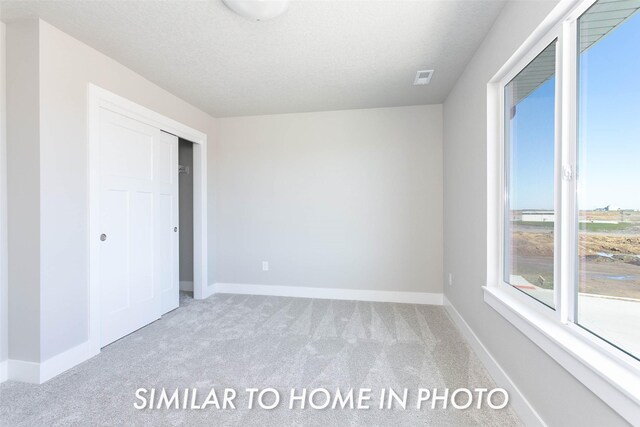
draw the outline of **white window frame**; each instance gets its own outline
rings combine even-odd
[[[505,103],[504,95],[506,86],[550,44],[557,39],[556,52],[556,65],[559,65],[562,38],[559,24],[538,39],[534,46],[510,69],[498,83],[499,89],[500,116],[499,121],[499,156],[501,160],[499,164],[500,172],[499,171],[500,205],[499,214],[500,227],[498,231],[499,239],[499,253],[498,262],[499,274],[497,278],[498,285],[507,292],[512,293],[513,297],[527,302],[532,297],[516,289],[504,280],[505,267],[504,263],[505,257],[504,245],[505,239],[505,227],[507,219],[505,216],[507,204],[506,195],[507,188],[505,162]],[[558,140],[560,125],[560,98],[561,76],[556,74],[555,95],[555,139]],[[554,241],[554,245],[558,244],[559,218],[559,196],[555,193],[554,208]],[[554,308],[550,308],[544,304],[533,304],[543,316],[553,316]],[[559,144],[555,144],[554,189],[558,184],[558,150]],[[556,250],[554,254],[554,282],[558,283],[559,255]],[[557,307],[559,299],[558,295],[559,287],[554,285],[554,306]]]
[[[575,317],[575,291],[577,287],[575,269],[577,264],[576,241],[577,231],[576,216],[576,183],[574,171],[576,162],[577,84],[577,19],[598,0],[562,0],[491,80],[487,87],[488,120],[487,125],[487,182],[488,186],[487,215],[487,283],[484,288],[484,300],[615,410],[630,422],[640,420],[640,361],[634,358],[574,323]],[[555,309],[551,308],[505,282],[503,276],[506,185],[505,181],[504,136],[504,87],[556,38],[556,54],[555,170],[554,277],[554,293]]]

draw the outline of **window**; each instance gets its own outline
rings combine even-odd
[[[504,109],[505,195],[504,282],[549,306],[554,308],[554,235],[555,221],[554,198],[555,98],[556,84],[555,73],[557,40],[556,39],[504,87]]]
[[[578,107],[578,158],[577,167],[579,239],[577,312],[576,319],[578,324],[637,358],[640,358],[640,78],[640,25],[639,0],[624,3],[597,2],[578,19]],[[616,26],[606,20],[615,15],[619,21]]]
[[[484,300],[511,322],[627,419],[636,419],[640,410],[640,77],[640,0],[570,0],[559,3],[552,13],[489,83],[488,88],[488,277]]]

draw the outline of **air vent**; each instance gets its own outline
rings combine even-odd
[[[414,81],[414,85],[426,85],[430,83],[434,70],[421,70],[417,71],[416,76]]]

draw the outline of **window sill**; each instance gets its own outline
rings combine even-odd
[[[518,300],[504,290],[496,286],[484,287],[484,301],[501,315],[612,408],[632,423],[640,418],[640,371],[599,348],[569,327],[542,315],[529,305]]]

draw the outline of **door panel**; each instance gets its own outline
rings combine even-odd
[[[154,289],[154,261],[153,257],[154,247],[154,233],[152,222],[154,215],[154,194],[147,192],[134,192],[130,220],[130,251],[129,266],[130,276],[133,281],[134,285],[130,287],[131,295],[132,300],[140,303],[152,300],[156,294],[156,289]]]
[[[177,223],[177,214],[173,213],[172,199],[177,198],[177,186],[174,191],[165,182],[172,169],[177,172],[177,157],[172,159],[171,144],[160,130],[101,108],[100,160],[99,169],[100,182],[99,223],[105,238],[101,238],[99,263],[101,323],[101,345],[104,346],[158,319],[164,311],[164,301],[173,290],[171,283],[173,271],[165,266],[177,263],[178,249],[173,247],[173,223]],[[178,301],[177,277],[173,300]]]
[[[162,233],[164,234],[160,237],[162,240],[158,246],[158,261],[160,269],[160,288],[163,293],[170,291],[172,288],[172,251],[172,241],[173,235],[169,233]],[[159,197],[159,201],[162,213],[159,219],[159,224],[162,229],[169,230],[171,229],[173,225],[171,195],[161,194]],[[162,310],[165,312],[168,310]]]
[[[161,278],[160,289],[162,301],[162,314],[179,307],[179,247],[178,212],[178,137],[162,131],[160,141],[156,175],[158,179],[158,204],[160,205],[158,221],[158,235],[162,243],[157,246],[156,258],[161,270],[159,274]]]
[[[174,180],[174,173],[177,173],[177,160],[174,155],[174,147],[177,143],[177,137],[163,132],[161,136],[161,141],[158,150],[158,165],[157,176],[160,184],[166,184],[170,186]],[[174,139],[176,140],[175,145],[174,143]],[[169,190],[172,187],[168,187]]]
[[[113,265],[128,266],[128,258],[129,254],[128,243],[118,247],[111,242],[127,241],[128,217],[130,199],[128,191],[108,190],[103,193],[103,205],[109,209],[109,215],[103,215],[102,229],[110,231],[109,236],[110,240],[101,244],[101,258]],[[121,311],[129,306],[129,291],[128,268],[104,268],[101,272],[101,282],[102,296],[102,306],[113,312]]]
[[[101,144],[103,173],[115,177],[134,178],[144,180],[153,180],[153,151],[157,136],[157,130],[149,127],[148,131],[153,130],[154,134],[148,133],[136,126],[143,124],[131,120],[132,123],[119,123],[115,121],[110,121],[109,137],[109,144]]]

